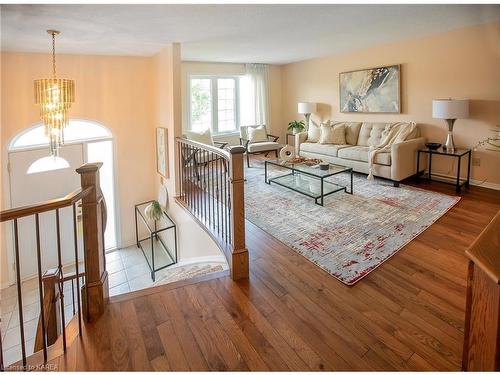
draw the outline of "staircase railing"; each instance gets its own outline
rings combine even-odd
[[[104,230],[106,218],[106,212],[104,200],[99,183],[99,169],[103,163],[89,163],[75,170],[81,177],[81,188],[62,198],[51,200],[37,204],[0,211],[0,222],[13,222],[13,243],[15,262],[18,314],[19,314],[22,362],[25,368],[27,358],[23,310],[23,300],[20,257],[18,219],[34,215],[35,225],[36,248],[33,253],[37,263],[37,274],[40,309],[39,327],[35,340],[35,349],[43,350],[44,361],[47,361],[47,349],[54,341],[61,330],[63,338],[63,349],[66,350],[66,341],[64,304],[64,281],[76,281],[77,293],[72,288],[73,298],[76,294],[79,334],[82,335],[82,315],[84,321],[93,321],[103,313],[108,296],[108,284],[104,253]],[[40,241],[40,213],[55,211],[57,264],[55,269],[42,273],[42,258],[48,255],[49,249],[42,249]],[[76,277],[65,276],[62,253],[60,217],[60,211],[67,207],[72,208],[74,265]],[[80,249],[78,238],[77,205],[81,201],[83,236],[83,249]],[[80,265],[79,251],[83,250],[83,265]],[[4,369],[4,357],[2,353],[0,366]],[[58,324],[57,312],[59,311],[61,323]]]
[[[225,256],[230,267],[232,279],[248,278],[248,253],[245,243],[244,188],[244,177],[243,156],[245,149],[241,146],[229,146],[226,150],[182,138],[176,138],[177,160],[179,164],[179,182],[177,200],[197,221],[218,244]]]

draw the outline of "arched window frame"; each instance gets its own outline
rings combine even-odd
[[[69,120],[69,124],[66,130],[67,133],[69,127],[73,124],[79,124],[97,129],[103,133],[97,136],[90,136],[76,137],[65,140],[65,144],[72,144],[84,142],[90,142],[100,140],[112,139],[113,136],[110,130],[98,122],[90,120],[73,118]],[[24,137],[33,132],[39,132],[44,130],[44,124],[40,122],[16,134],[9,143],[8,151],[16,151],[32,149],[37,149],[47,147],[49,146],[48,137],[43,143],[39,142],[38,143],[15,145]]]

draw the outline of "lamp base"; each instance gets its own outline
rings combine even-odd
[[[311,115],[309,112],[308,114],[304,114],[304,116],[306,120],[306,130],[310,130],[309,129],[310,114]]]
[[[443,145],[443,150],[447,152],[454,153],[455,149],[453,137],[453,128],[455,120],[456,119],[447,119],[448,127],[448,133],[446,139],[446,140]]]

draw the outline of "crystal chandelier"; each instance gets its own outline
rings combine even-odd
[[[52,156],[58,156],[60,147],[64,144],[64,129],[68,123],[68,111],[74,101],[74,81],[67,79],[60,79],[56,78],[55,38],[60,32],[56,30],[46,30],[52,37],[52,63],[53,73],[52,78],[39,79],[34,81],[35,97],[35,103],[40,105],[40,116],[45,125],[45,133],[49,140],[50,151]]]

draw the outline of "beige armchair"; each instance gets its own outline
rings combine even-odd
[[[269,152],[274,151],[278,159],[278,151],[284,146],[276,141],[280,138],[279,137],[271,134],[266,134],[268,141],[250,142],[248,128],[256,128],[263,125],[253,125],[249,126],[240,126],[240,144],[246,148],[247,167],[250,167],[249,154],[255,154],[264,153],[266,157]]]

